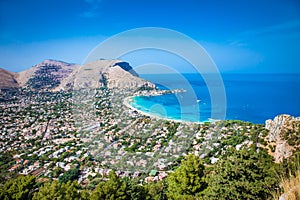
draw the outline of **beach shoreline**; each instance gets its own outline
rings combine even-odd
[[[151,118],[153,118],[157,120],[165,120],[178,123],[193,124],[202,124],[205,122],[194,122],[181,120],[168,118],[166,117],[162,117],[152,114],[142,111],[134,107],[129,103],[134,100],[133,99],[133,98],[139,96],[139,95],[135,96],[130,96],[123,99],[123,104],[128,108],[137,112],[142,115],[147,116]],[[164,94],[159,94],[162,95]]]

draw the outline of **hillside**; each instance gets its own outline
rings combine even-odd
[[[1,89],[18,88],[19,86],[19,85],[16,79],[16,74],[0,68],[0,89]]]
[[[34,66],[27,70],[18,73],[17,80],[22,88],[26,86],[30,88],[31,89],[37,90],[42,89],[53,89],[57,87],[61,84],[61,81],[70,75],[75,69],[79,67],[79,66],[74,64],[70,64],[65,62],[53,60],[46,60]]]
[[[80,66],[78,65],[55,60],[46,60],[24,71],[17,73],[13,73],[3,69],[0,69],[0,89],[5,89],[22,87],[22,88],[26,87],[32,90],[48,90],[52,91],[67,90],[83,88],[96,88],[106,86],[109,88],[122,88],[155,87],[155,85],[138,77],[138,75],[127,62],[119,60],[100,60]]]
[[[97,88],[101,87],[106,86],[111,89],[112,88],[136,88],[144,86],[149,86],[154,88],[155,85],[138,77],[136,73],[129,64],[120,60],[97,60],[99,61],[92,62],[84,65],[76,69],[70,76],[63,80],[61,85],[57,89],[67,90],[74,87],[74,89],[87,88]]]

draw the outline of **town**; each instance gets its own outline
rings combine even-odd
[[[118,176],[123,177],[138,178],[141,183],[162,180],[178,165],[183,157],[190,153],[200,156],[208,164],[214,164],[223,153],[231,146],[239,149],[244,146],[249,147],[254,143],[255,134],[259,133],[265,137],[268,133],[262,125],[254,125],[250,123],[238,121],[209,122],[202,124],[172,121],[146,116],[125,106],[124,99],[129,96],[150,94],[148,90],[110,89],[102,87],[90,92],[92,96],[63,91],[54,92],[44,91],[33,91],[26,89],[20,89],[16,91],[1,91],[1,123],[0,134],[1,140],[0,144],[1,162],[1,178],[6,180],[9,176],[34,174],[42,179],[58,179],[65,174],[75,170],[77,174],[77,179],[80,184],[85,185],[91,184],[93,179],[106,177],[111,169],[115,170]],[[267,145],[265,140],[261,139],[257,147]],[[153,90],[151,95],[158,94]],[[275,150],[270,144],[269,148]]]

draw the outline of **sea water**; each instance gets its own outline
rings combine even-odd
[[[255,123],[263,123],[268,119],[273,119],[276,115],[283,114],[289,114],[295,116],[300,116],[300,74],[221,74],[221,76],[225,92],[225,97],[220,98],[221,103],[217,101],[217,105],[212,105],[212,98],[217,98],[210,95],[212,91],[221,85],[207,84],[207,77],[215,78],[213,74],[204,78],[199,74],[141,74],[140,77],[155,83],[158,88],[170,90],[179,89],[185,89],[186,92],[156,96],[136,96],[131,103],[132,106],[144,112],[160,117],[177,120],[181,120],[195,122],[201,122],[210,121],[214,112],[219,108],[222,112],[220,119],[228,119],[248,121]]]

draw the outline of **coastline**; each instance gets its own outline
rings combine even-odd
[[[188,124],[202,124],[205,122],[193,122],[181,120],[175,119],[171,119],[166,117],[162,117],[145,112],[138,109],[134,107],[130,104],[130,101],[133,101],[133,98],[137,96],[131,96],[124,98],[123,103],[123,104],[130,109],[135,111],[142,115],[147,116],[151,118],[153,118],[157,120],[165,120],[173,122],[183,123]],[[160,95],[162,95],[161,93]]]

